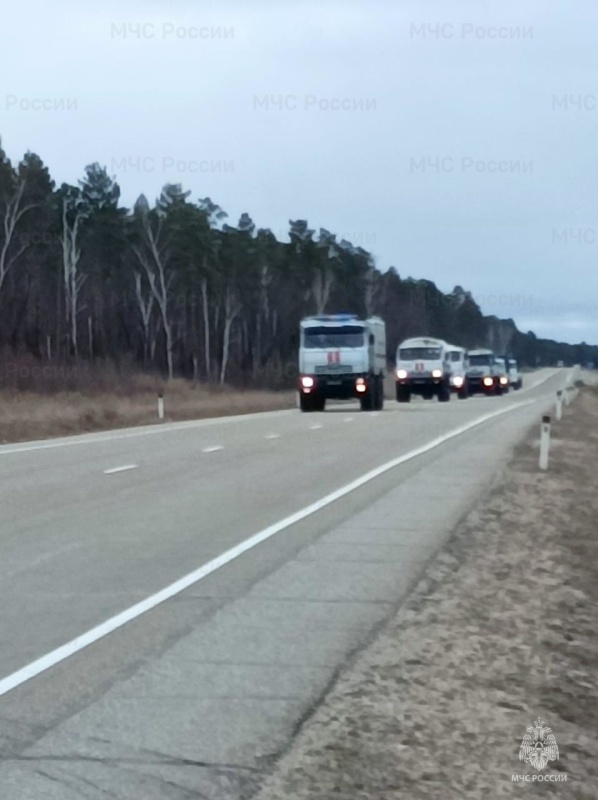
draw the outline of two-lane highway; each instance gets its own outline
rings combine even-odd
[[[0,448],[1,559],[0,566],[1,640],[11,642],[0,654],[0,678],[5,676],[165,586],[253,534],[307,506],[372,469],[478,417],[525,399],[526,392],[502,398],[473,398],[444,405],[420,402],[400,407],[390,401],[384,413],[362,413],[350,406],[320,414],[284,412],[170,427],[164,431],[155,428]],[[135,469],[105,474],[134,463]]]
[[[143,659],[149,663],[193,631],[216,610],[238,602],[320,536],[366,508],[406,478],[467,447],[476,449],[461,461],[462,479],[445,469],[423,496],[459,495],[476,489],[478,474],[492,474],[497,452],[547,406],[565,378],[563,371],[543,371],[528,377],[526,389],[501,398],[475,398],[443,404],[420,401],[404,407],[390,401],[383,413],[362,413],[349,405],[319,415],[290,411],[102,434],[0,448],[0,500],[3,510],[0,528],[0,640],[0,690],[5,709],[3,735],[13,758],[72,714],[101,698],[107,687],[138,670]],[[407,547],[405,538],[419,523],[402,510],[402,520],[374,546],[374,526],[360,535],[358,561],[347,546],[332,539],[322,552],[290,570],[302,576],[291,594],[329,583],[334,598],[334,572],[329,572],[329,556],[338,546],[340,562],[352,561],[346,591],[358,591],[360,604],[353,623],[366,633],[380,616],[370,614],[368,602],[391,606],[399,567],[393,562],[386,577],[367,564],[368,547],[377,562],[381,553]],[[215,641],[211,653],[233,645],[229,628],[222,623],[201,641]],[[408,569],[424,563],[440,540],[437,535],[426,544],[420,536],[408,548],[422,547]],[[340,666],[347,652],[344,644],[335,656],[321,652],[326,668]],[[452,518],[431,507],[426,513],[446,526]],[[291,716],[298,720],[314,691],[313,686]],[[29,721],[17,736],[13,728],[16,719]],[[124,614],[117,625],[106,624],[118,614]],[[174,600],[158,606],[167,596],[179,601],[174,613]],[[385,511],[383,528],[393,516]],[[0,789],[6,773],[0,766]],[[96,644],[81,654],[81,645]]]

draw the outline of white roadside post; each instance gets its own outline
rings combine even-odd
[[[161,392],[158,396],[158,416],[161,421],[164,419],[164,400],[163,395]]]
[[[557,421],[561,421],[562,417],[563,392],[559,390],[557,391],[556,408],[556,417]]]
[[[548,468],[548,460],[550,440],[551,418],[549,415],[542,416],[540,447],[539,466],[540,469],[545,470]]]

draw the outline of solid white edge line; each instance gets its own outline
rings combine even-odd
[[[158,423],[152,426],[144,426],[111,431],[101,431],[91,434],[81,434],[69,437],[24,443],[12,445],[0,445],[0,456],[60,448],[96,444],[107,443],[150,435],[181,432],[194,429],[263,418],[275,415],[282,416],[293,414],[295,409],[284,409],[265,412],[260,412],[249,414],[209,418],[168,424]]]
[[[486,415],[466,424],[376,468],[311,504],[259,532],[160,591],[120,613],[13,673],[0,681],[0,696],[4,695],[111,633],[188,588],[261,543],[366,484],[388,471],[433,449],[489,420],[534,403],[536,400],[527,400]]]
[[[130,465],[126,465],[105,470],[104,471],[104,475],[110,475],[126,471],[132,470],[138,468],[138,465],[134,464]]]

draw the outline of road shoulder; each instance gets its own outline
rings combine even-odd
[[[463,521],[394,618],[386,623],[379,636],[339,678],[333,690],[307,723],[259,796],[259,800],[330,800],[334,799],[415,800],[518,796],[512,775],[527,775],[526,796],[545,797],[549,781],[552,798],[595,798],[598,781],[598,687],[595,670],[598,654],[594,632],[598,603],[596,463],[598,459],[598,396],[588,389],[565,412],[564,420],[555,425],[549,472],[538,471],[537,429],[515,452],[498,485]],[[559,759],[538,770],[518,759],[522,738],[538,717],[552,728],[560,750]]]

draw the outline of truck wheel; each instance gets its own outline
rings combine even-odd
[[[450,401],[450,389],[447,383],[442,383],[439,388],[438,393],[438,398],[439,402],[446,402]]]
[[[410,402],[411,398],[411,393],[409,387],[403,385],[397,384],[396,389],[396,396],[397,402],[402,403],[406,403]]]
[[[314,400],[312,396],[301,393],[300,396],[300,410],[303,412],[310,412],[315,410],[314,405]]]
[[[361,411],[371,411],[375,408],[374,403],[375,397],[369,392],[364,396],[360,398],[360,403]]]
[[[384,389],[383,380],[381,376],[376,376],[374,380],[375,391],[373,399],[373,406],[374,410],[379,410],[383,408],[384,398]]]
[[[514,384],[514,388],[517,390],[518,390],[522,388],[522,380],[520,379]]]
[[[458,392],[458,399],[466,399],[470,396],[469,389],[467,383],[465,383],[462,387]]]
[[[326,402],[326,398],[325,396],[321,396],[315,400],[315,410],[321,412],[325,411]]]
[[[383,410],[385,397],[384,396],[384,380],[383,376],[379,376],[378,381],[378,397],[377,410]]]

